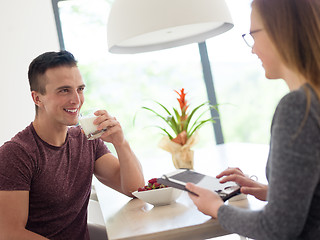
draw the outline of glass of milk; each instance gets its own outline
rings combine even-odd
[[[91,114],[85,115],[80,114],[79,123],[85,134],[88,140],[92,140],[100,137],[106,130],[107,129],[97,130],[97,125],[93,124],[93,121],[99,116],[95,116],[92,112]]]

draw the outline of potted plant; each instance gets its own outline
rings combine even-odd
[[[216,107],[208,104],[208,102],[202,103],[191,110],[187,100],[186,99],[186,94],[183,87],[180,91],[175,91],[179,97],[177,98],[179,105],[179,109],[173,107],[171,113],[167,107],[156,101],[155,102],[163,112],[163,114],[148,107],[143,107],[143,109],[150,111],[165,122],[166,127],[158,126],[165,134],[159,144],[161,148],[171,153],[174,165],[177,169],[184,168],[193,169],[193,157],[194,153],[191,149],[192,146],[198,142],[198,135],[197,131],[205,124],[209,122],[215,122],[213,118],[202,119],[204,114],[212,108],[216,108]],[[199,114],[196,114],[201,110],[203,111]]]

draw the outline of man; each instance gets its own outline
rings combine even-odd
[[[144,180],[140,164],[125,138],[119,122],[105,110],[99,110],[94,113],[98,117],[95,121],[98,130],[108,128],[99,139],[88,140],[81,131],[80,127],[68,127],[78,124],[79,112],[84,101],[84,84],[75,60],[72,54],[66,51],[48,52],[39,56],[30,64],[28,74],[32,98],[36,107],[36,116],[32,123],[0,148],[0,239],[74,239],[78,240],[89,239],[87,224],[87,207],[90,196],[92,173],[104,184],[124,194],[132,197],[131,193],[144,185]],[[103,141],[112,143],[117,151],[118,158],[112,155]]]

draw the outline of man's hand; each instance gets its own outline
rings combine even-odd
[[[198,210],[205,214],[214,217],[212,218],[217,218],[218,211],[220,207],[224,204],[223,201],[218,194],[211,191],[207,189],[197,186],[192,183],[186,183],[186,188],[192,192],[197,194],[198,196],[195,195],[189,192],[189,196],[196,206],[197,206]]]
[[[115,147],[124,143],[125,141],[124,135],[120,124],[115,117],[113,117],[105,110],[99,110],[94,113],[94,114],[99,117],[95,119],[93,123],[97,126],[97,130],[101,130],[106,129],[106,130],[102,135],[100,138],[104,141],[112,143]]]
[[[239,168],[228,168],[215,177],[220,178],[224,176],[226,176],[219,182],[224,183],[229,181],[233,181],[235,182],[239,185],[241,186],[241,193],[253,195],[256,198],[263,201],[266,201],[267,197],[268,187],[268,185],[262,184],[253,180],[245,175]]]

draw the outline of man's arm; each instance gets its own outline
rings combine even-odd
[[[4,240],[13,239],[17,240],[21,239],[26,240],[30,239],[35,240],[42,240],[47,239],[37,234],[32,232],[25,229],[28,217],[29,199],[29,191],[0,191],[0,240]]]
[[[130,148],[129,144],[126,141],[123,146],[116,148],[119,159],[118,159],[113,155],[111,153],[103,155],[103,156],[96,160],[94,172],[96,177],[103,183],[108,186],[131,197],[134,195],[130,194],[135,191],[140,187],[144,186],[144,179],[141,166],[139,162]]]
[[[108,186],[131,197],[132,197],[132,192],[137,190],[140,187],[144,186],[144,179],[141,165],[130,147],[128,142],[125,140],[123,132],[119,122],[115,118],[111,116],[104,110],[101,110],[94,113],[99,116],[95,121],[98,130],[107,129],[101,137],[102,140],[113,144],[117,152],[118,159],[110,153],[103,156],[96,160],[94,172],[96,177],[103,183]]]

